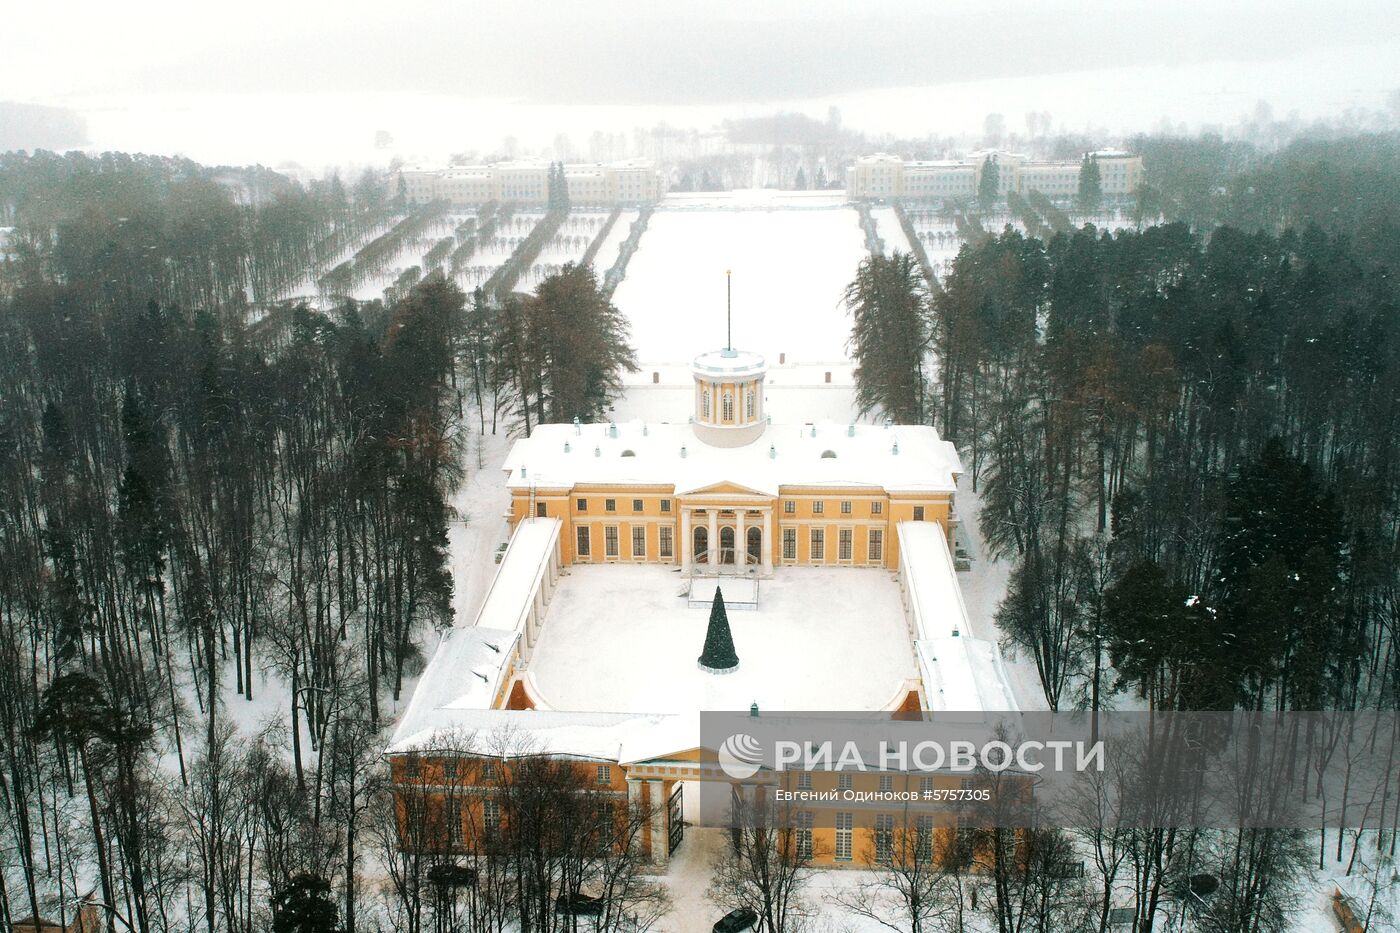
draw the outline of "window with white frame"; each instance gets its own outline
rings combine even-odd
[[[722,420],[727,422],[733,420],[733,397],[731,392],[724,392],[722,400]]]
[[[646,554],[646,527],[643,525],[634,525],[632,528],[632,556],[635,558],[645,558]]]
[[[813,855],[813,834],[814,816],[811,811],[800,811],[797,815],[797,855],[799,859],[810,860]]]
[[[812,773],[803,771],[798,774],[798,789],[803,790],[808,790],[812,789]]]
[[[853,841],[853,813],[848,811],[843,811],[835,813],[835,859],[840,860],[848,860],[852,859]]]
[[[840,504],[840,511],[842,515],[851,515],[853,508],[851,500],[842,500]]]
[[[853,534],[852,529],[847,528],[843,528],[838,530],[838,559],[841,561],[851,561],[853,556]]]
[[[605,526],[605,557],[610,558],[615,558],[619,556],[619,531],[616,525]]]
[[[793,500],[784,500],[783,507],[784,514],[791,515],[796,513],[796,502]]]
[[[642,512],[644,507],[644,500],[640,499],[633,499],[632,504],[632,509],[634,513]]]
[[[606,786],[612,784],[612,768],[608,765],[598,765],[596,769],[596,784]]]
[[[824,513],[824,502],[821,500],[817,500],[812,503],[812,514],[816,515],[820,515]]]
[[[755,398],[754,393],[750,390],[745,393],[745,420],[752,420],[755,415]]]
[[[789,561],[797,560],[797,529],[789,527],[782,529],[782,555],[784,560]]]
[[[852,775],[849,773],[838,773],[838,790],[848,790],[852,789]]]
[[[878,814],[875,819],[874,831],[875,853],[876,860],[880,862],[891,862],[893,854],[894,818],[892,814]]]
[[[493,798],[488,798],[483,801],[482,812],[482,827],[484,835],[491,836],[497,833],[501,826],[501,811],[499,802]]]
[[[707,419],[711,417],[711,395],[708,389],[703,391],[702,396],[702,416]]]
[[[879,775],[879,791],[886,793],[892,792],[893,788],[893,775]]]
[[[810,560],[815,561],[820,561],[824,560],[824,530],[820,528],[813,528],[810,532]]]
[[[934,821],[932,815],[921,815],[916,818],[915,857],[919,862],[931,862],[933,857]]]
[[[663,526],[659,528],[659,557],[663,559],[673,557],[673,536],[674,534],[672,526]]]

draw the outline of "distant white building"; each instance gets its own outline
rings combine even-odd
[[[1021,154],[997,150],[981,150],[959,160],[909,161],[884,153],[859,158],[846,172],[847,195],[854,199],[891,200],[969,200],[976,197],[985,167],[990,162],[997,163],[999,197],[1005,197],[1008,192],[1025,193],[1037,190],[1052,199],[1069,199],[1077,196],[1081,160],[1050,161],[1032,160]],[[1089,154],[1099,164],[1102,191],[1105,197],[1125,197],[1133,194],[1142,183],[1143,171],[1141,156],[1115,149],[1102,149]]]
[[[399,172],[407,199],[414,204],[442,200],[463,207],[480,205],[489,201],[507,201],[525,205],[545,205],[548,199],[550,163],[543,161],[518,161],[493,164],[444,168],[426,167],[406,167]],[[570,201],[573,205],[628,205],[646,203],[660,199],[663,189],[661,174],[650,160],[629,160],[621,162],[565,164],[564,170]]]

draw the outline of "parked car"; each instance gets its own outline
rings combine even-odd
[[[556,913],[565,915],[582,916],[601,916],[603,912],[603,902],[601,898],[581,893],[577,893],[571,897],[565,894],[560,894],[556,899]]]
[[[752,908],[742,907],[731,911],[713,925],[713,933],[740,933],[756,929],[759,919],[757,913]]]

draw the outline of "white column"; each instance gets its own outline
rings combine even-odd
[[[740,507],[736,512],[736,527],[735,532],[736,554],[735,563],[742,570],[747,564],[746,529],[746,510]]]
[[[664,783],[659,779],[649,779],[651,818],[651,848],[652,862],[657,865],[667,865],[669,854],[669,846],[666,822],[668,817],[668,802],[665,798]]]
[[[773,532],[772,511],[771,507],[763,511],[763,539],[761,545],[762,572],[765,576],[771,574],[773,569],[772,560],[772,536]]]
[[[713,569],[718,567],[719,561],[719,537],[718,510],[712,507],[708,512],[708,548],[707,565]]]
[[[691,552],[692,541],[691,520],[691,513],[689,508],[681,507],[681,514],[679,552],[681,567],[688,572],[690,570],[692,557]]]

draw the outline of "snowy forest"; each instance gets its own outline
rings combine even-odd
[[[4,840],[0,845],[0,928],[25,915],[73,923],[83,902],[98,905],[109,930],[417,930],[424,907],[418,879],[363,890],[357,881],[372,859],[375,879],[393,875],[400,848],[381,755],[394,704],[422,663],[420,645],[451,618],[447,497],[463,478],[466,399],[507,419],[597,417],[629,356],[624,327],[587,269],[568,264],[530,296],[511,296],[508,328],[479,291],[471,299],[440,273],[430,274],[389,303],[344,301],[327,313],[291,304],[250,305],[245,296],[327,268],[333,256],[383,222],[394,195],[386,175],[367,174],[347,190],[335,179],[305,189],[265,170],[208,169],[179,159],[39,154],[0,159],[0,212],[16,232],[0,280],[0,477],[0,625]]]
[[[1008,559],[1013,569],[996,617],[1007,650],[1032,660],[1050,710],[1394,710],[1400,700],[1400,486],[1400,326],[1394,245],[1400,197],[1400,148],[1391,140],[1365,138],[1343,143],[1303,143],[1230,169],[1219,140],[1159,140],[1144,147],[1151,187],[1139,192],[1162,222],[1111,233],[1087,225],[1028,237],[1012,227],[971,237],[940,281],[924,274],[914,256],[898,253],[866,259],[848,291],[859,404],[867,411],[934,423],[959,449],[981,503],[980,531],[990,558]],[[1391,883],[1400,817],[1393,809],[1379,832],[1309,833],[1256,829],[1219,837],[1222,893],[1203,929],[1288,930],[1301,866],[1344,871],[1371,864]],[[1133,929],[1152,929],[1163,864],[1203,843],[1201,833],[1179,832],[1133,840],[1127,864],[1096,834],[1090,845],[1105,880],[1128,865],[1138,897]],[[1105,930],[1107,903],[1082,923]],[[1396,919],[1374,915],[1374,930]]]

